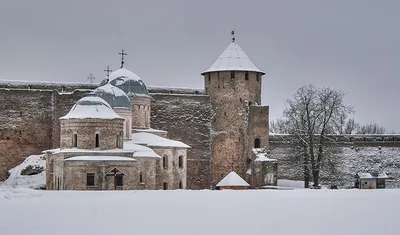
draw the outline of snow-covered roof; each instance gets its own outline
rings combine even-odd
[[[114,162],[118,161],[129,162],[133,162],[137,160],[135,159],[126,157],[114,156],[77,156],[69,158],[68,158],[63,161],[114,161]]]
[[[239,45],[234,42],[232,42],[211,66],[211,67],[202,73],[202,74],[210,72],[223,71],[248,71],[257,72],[265,74],[262,70],[258,69],[255,65],[251,60],[240,47]]]
[[[233,171],[232,171],[219,182],[216,186],[220,187],[223,186],[250,186],[249,184],[236,173]]]
[[[137,144],[141,144],[149,146],[162,147],[174,147],[185,148],[189,148],[191,147],[187,145],[180,141],[172,140],[153,134],[149,133],[143,133],[133,133],[132,136],[132,142]]]
[[[267,154],[263,151],[265,150],[261,148],[257,149],[259,148],[255,148],[254,147],[253,152],[256,156],[256,159],[253,161],[277,161],[276,159],[272,159],[267,157]]]
[[[124,91],[123,91],[119,88],[109,83],[106,84],[95,89],[93,92],[94,93],[98,96],[105,100],[112,108],[125,108],[130,109],[131,107],[130,99],[129,98]]]
[[[78,101],[76,103],[71,109],[68,114],[59,119],[87,119],[91,118],[102,119],[124,119],[124,118],[115,113],[107,102],[101,98],[94,95],[90,95],[84,97]]]
[[[150,98],[147,87],[140,77],[126,68],[121,68],[111,73],[109,77],[109,83],[119,88],[125,92],[129,97]],[[108,82],[105,80],[103,80],[100,85],[104,85]]]
[[[133,143],[132,140],[129,140],[124,142],[123,149],[118,149],[96,150],[80,149],[76,148],[60,148],[43,151],[43,153],[48,152],[50,152],[54,154],[59,153],[82,153],[86,154],[97,153],[95,154],[104,153],[106,154],[111,153],[132,153],[134,158],[135,157],[151,157],[160,158],[160,156],[155,153],[151,148],[137,144]]]
[[[360,179],[374,179],[376,178],[385,179],[389,178],[387,174],[385,172],[377,173],[358,172],[357,175]]]

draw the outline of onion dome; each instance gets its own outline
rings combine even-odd
[[[124,91],[128,96],[129,97],[149,98],[150,96],[149,94],[146,86],[139,76],[132,72],[124,68],[121,68],[111,73],[109,77],[109,81],[112,85],[117,87]],[[103,85],[107,82],[105,80],[99,85]]]
[[[99,97],[94,94],[90,94],[80,99],[76,103],[71,109],[68,114],[59,119],[124,119],[113,111],[111,107],[106,101]]]
[[[95,94],[99,97],[103,99],[113,108],[124,108],[131,109],[131,105],[129,97],[127,96],[125,92],[109,83],[106,84],[95,89],[93,92]]]
[[[251,60],[240,47],[239,45],[234,42],[232,42],[219,57],[210,68],[203,72],[202,75],[209,72],[226,71],[242,71],[257,72],[265,74],[262,70],[258,69],[255,65]]]

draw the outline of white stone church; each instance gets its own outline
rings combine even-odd
[[[123,67],[123,62],[121,68],[113,72],[91,93],[79,100],[66,115],[60,118],[61,131],[60,136],[60,148],[46,151],[46,189],[51,190],[129,190],[152,189],[185,189],[187,184],[187,151],[188,145],[179,141],[168,139],[167,131],[151,129],[150,124],[151,98],[145,84],[137,75]]]

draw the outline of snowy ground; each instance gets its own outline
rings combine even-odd
[[[0,234],[59,235],[84,234],[108,235],[113,234],[200,234],[237,234],[322,235],[373,235],[380,234],[391,235],[400,234],[400,228],[398,224],[400,220],[400,190],[311,190],[305,189],[286,191],[271,190],[227,191],[117,191],[90,192],[66,191],[36,191],[31,189],[7,188],[3,186],[0,190]]]

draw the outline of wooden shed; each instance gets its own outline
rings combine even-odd
[[[386,173],[382,172],[383,173],[376,173],[378,172],[371,173],[359,172],[356,174],[356,178],[355,187],[361,189],[374,189],[385,188],[385,180],[389,178]]]
[[[236,173],[233,171],[226,176],[216,185],[217,187],[217,189],[221,189],[221,190],[225,189],[238,190],[244,190],[249,188],[250,186],[249,184]]]

